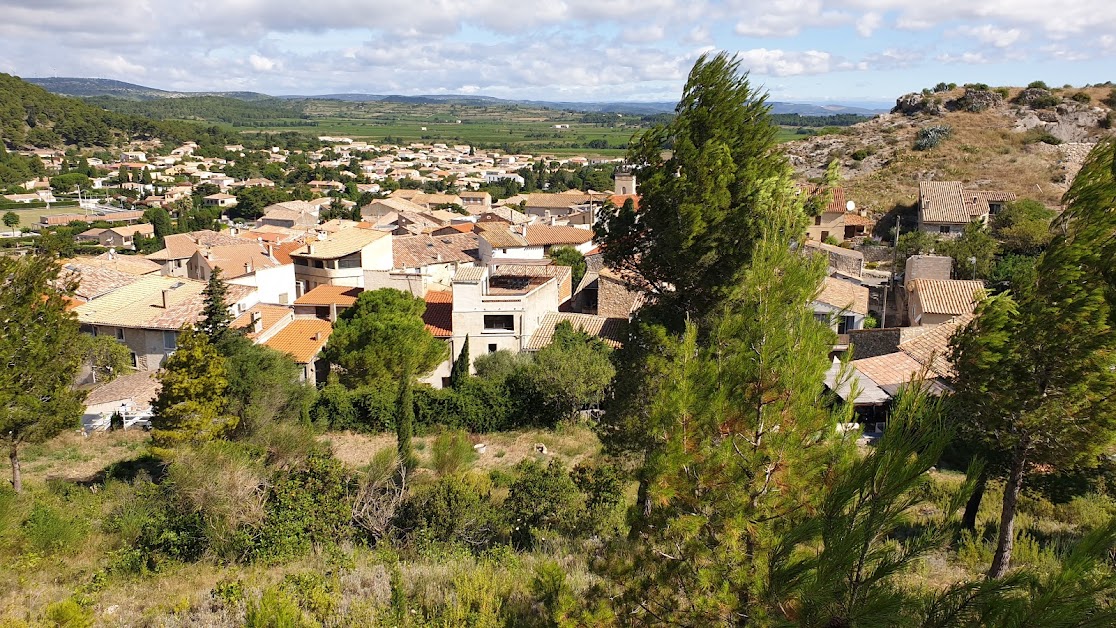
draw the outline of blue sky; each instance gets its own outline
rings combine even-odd
[[[883,103],[940,81],[1018,85],[1041,79],[1052,85],[1097,83],[1116,78],[1116,3],[1109,0],[939,0],[916,3],[909,0],[550,0],[543,2],[496,0],[98,0],[0,0],[0,70],[23,76],[81,76],[110,78],[173,90],[247,90],[278,94],[315,94],[345,92],[416,94],[468,93],[510,98],[582,101],[676,100],[692,62],[705,51],[724,50],[739,54],[743,65],[774,100]]]

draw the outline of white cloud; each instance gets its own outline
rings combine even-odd
[[[994,46],[1000,48],[1006,48],[1022,40],[1025,36],[1023,31],[1017,28],[1005,29],[987,24],[978,27],[966,26],[959,28],[958,32],[963,35],[974,39],[982,43]]]
[[[828,72],[835,68],[831,53],[813,50],[799,52],[760,48],[739,52],[742,67],[755,74],[778,76],[791,76],[809,74],[820,74]]]
[[[248,59],[252,69],[258,72],[272,72],[279,69],[283,66],[279,61],[263,56],[256,54],[251,54]]]
[[[859,17],[856,21],[856,31],[863,37],[870,37],[881,25],[883,21],[883,17],[880,13],[871,11]]]

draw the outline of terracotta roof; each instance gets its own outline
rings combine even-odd
[[[517,248],[529,246],[527,239],[518,233],[513,232],[506,223],[479,223],[475,230],[479,237],[483,238],[494,248]]]
[[[295,301],[296,305],[328,306],[335,304],[339,307],[348,307],[352,306],[363,289],[356,287],[325,285],[320,285],[305,293]]]
[[[236,245],[216,246],[199,249],[201,255],[205,256],[210,268],[221,268],[223,279],[232,279],[253,273],[257,270],[271,268],[281,265],[279,261],[268,255],[266,247],[258,242],[245,242]]]
[[[526,194],[525,207],[532,208],[566,208],[575,205],[579,205],[588,202],[591,197],[583,192],[575,191],[570,194],[568,190],[567,193],[555,194]]]
[[[594,235],[592,230],[566,226],[530,225],[525,227],[526,231],[525,239],[530,246],[574,245],[583,244],[592,240]]]
[[[928,279],[914,279],[909,282],[908,290],[912,295],[917,294],[924,313],[951,315],[956,316],[972,313],[976,302],[983,296],[984,286],[983,282],[978,280],[950,280]]]
[[[160,272],[161,265],[138,255],[124,255],[117,253],[111,255],[107,252],[92,258],[76,258],[68,261],[80,263],[84,265],[110,269],[129,274],[140,275]]]
[[[866,287],[842,280],[830,277],[826,277],[814,301],[825,304],[841,310],[846,310],[853,313],[864,315],[868,314],[869,291]]]
[[[483,267],[466,267],[462,266],[457,269],[453,279],[454,283],[462,282],[467,283],[474,283],[482,281],[487,268]]]
[[[304,243],[297,241],[292,242],[275,243],[272,248],[272,256],[281,264],[289,264],[293,263],[290,253],[301,247]]]
[[[974,318],[974,314],[967,314],[950,319],[942,324],[922,327],[925,331],[908,339],[901,338],[898,348],[923,365],[928,367],[937,374],[946,377],[951,377],[953,373],[952,365],[949,360],[949,341],[958,330],[969,324]]]
[[[401,212],[423,212],[428,208],[402,197],[393,196],[386,198],[374,200],[362,207],[362,213],[366,210],[374,206],[379,205],[385,207],[388,211]]]
[[[370,244],[384,237],[391,237],[388,233],[373,230],[356,228],[349,228],[330,234],[323,241],[311,237],[306,244],[291,252],[291,257],[307,257],[317,259],[332,259],[342,257],[359,251]],[[313,253],[308,252],[312,246]]]
[[[938,375],[903,351],[892,353],[859,360],[853,360],[850,364],[859,373],[869,378],[888,394],[893,395],[913,380],[924,379],[929,386],[928,392],[932,394],[941,394],[948,389],[936,379]]]
[[[147,256],[147,259],[155,261],[165,261],[177,259],[186,259],[192,256],[199,246],[219,246],[243,244],[243,239],[233,236],[209,230],[202,230],[188,233],[168,235],[164,237],[165,248]]]
[[[330,322],[315,318],[305,318],[292,321],[264,343],[268,347],[290,355],[300,364],[307,364],[313,361],[325,345],[332,331]]]
[[[594,315],[563,312],[551,312],[546,315],[526,347],[527,351],[537,351],[549,345],[552,341],[555,328],[560,322],[570,322],[574,329],[578,329],[597,337],[613,348],[620,348],[625,338],[627,320],[622,318],[608,318]]]
[[[264,304],[256,304],[244,312],[229,325],[233,328],[242,328],[251,327],[254,313],[259,313],[261,317],[262,328],[259,333],[249,331],[246,336],[253,339],[267,332],[293,314],[293,309],[288,306]]]
[[[436,338],[448,338],[452,336],[452,291],[429,290],[425,295],[426,307],[423,318],[427,330],[431,332]]]
[[[397,236],[392,238],[393,266],[398,269],[405,268],[420,268],[435,263],[472,262],[477,260],[477,235],[470,233],[453,235],[433,236],[427,235]]]
[[[204,303],[202,292],[207,282],[145,274],[132,283],[78,306],[74,310],[82,323],[135,328],[166,329],[177,329],[186,324],[195,324],[200,318]],[[241,301],[256,289],[235,284],[228,284],[227,300],[230,304]],[[164,291],[167,305],[163,307]]]
[[[82,260],[70,260],[63,263],[61,279],[77,278],[78,286],[75,292],[75,296],[82,300],[87,301],[97,298],[138,281],[140,276],[120,271],[110,267],[86,263]]]
[[[85,398],[85,407],[129,400],[133,401],[136,405],[144,408],[149,407],[153,399],[158,395],[159,383],[155,378],[156,371],[144,371],[140,372],[125,374],[109,382],[92,389]]]
[[[971,205],[966,200],[961,182],[923,181],[919,183],[919,222],[962,224],[968,224],[972,219],[972,212]]]
[[[641,198],[638,194],[615,195],[615,194],[608,197],[608,201],[609,201],[618,208],[622,208],[627,200],[632,200],[636,209],[638,209]]]
[[[845,217],[845,226],[863,226],[867,227],[875,224],[875,221],[867,217],[854,212],[846,212]]]

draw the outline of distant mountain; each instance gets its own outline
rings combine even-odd
[[[456,104],[466,106],[526,106],[582,112],[621,113],[648,115],[672,112],[677,104],[673,102],[564,102],[529,100],[516,100],[474,95],[418,95],[414,96],[347,93],[308,95],[285,95],[275,96],[254,92],[185,92],[164,90],[108,79],[61,77],[24,79],[57,94],[84,97],[107,96],[139,101],[206,96],[221,96],[240,100],[253,101],[276,98],[287,100],[334,100],[352,102],[384,102],[426,104]],[[772,113],[797,113],[804,116],[818,116],[838,114],[875,115],[888,110],[832,104],[789,103],[771,101]]]
[[[191,92],[169,91],[108,79],[64,77],[47,77],[43,78],[24,78],[28,82],[40,86],[53,93],[67,96],[86,97],[107,96],[132,100],[151,100],[203,96],[219,96],[249,101],[268,99],[273,97],[260,93],[243,91],[223,92]]]

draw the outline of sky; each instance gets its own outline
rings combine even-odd
[[[1040,79],[1054,87],[1116,80],[1116,1],[1107,0],[209,0],[0,0],[0,71],[27,77],[60,76],[110,78],[168,90],[195,91],[256,91],[271,94],[471,94],[518,99],[574,101],[675,101],[690,69],[701,53],[723,50],[737,54],[754,83],[768,91],[772,100],[799,102],[888,103],[905,93],[943,82],[1019,85]]]

